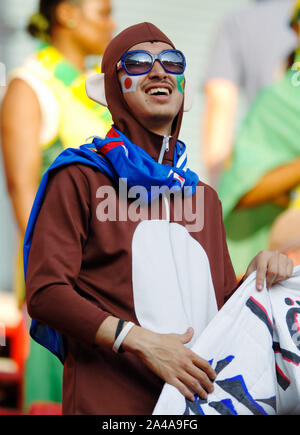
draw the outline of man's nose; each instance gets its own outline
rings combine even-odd
[[[159,77],[159,78],[167,76],[167,73],[161,64],[159,60],[155,60],[152,70],[149,72],[149,76],[152,78],[155,77]]]

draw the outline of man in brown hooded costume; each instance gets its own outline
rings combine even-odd
[[[238,285],[227,249],[220,202],[214,190],[198,181],[204,199],[200,211],[196,193],[191,196],[193,209],[198,214],[202,212],[204,225],[196,231],[190,227],[185,215],[179,219],[175,217],[174,200],[161,195],[158,199],[158,216],[148,219],[99,219],[99,189],[106,187],[116,192],[118,216],[129,211],[131,200],[120,199],[120,192],[112,179],[94,167],[78,163],[63,166],[52,173],[35,226],[28,260],[26,281],[28,309],[32,318],[49,326],[63,335],[67,349],[64,364],[63,395],[63,414],[151,414],[165,381],[173,385],[190,400],[194,400],[194,393],[204,398],[213,388],[214,371],[208,363],[189,349],[210,320]],[[127,29],[114,38],[105,52],[102,64],[105,86],[101,96],[90,95],[94,100],[107,103],[115,124],[107,137],[112,139],[94,153],[108,157],[111,149],[125,149],[126,157],[131,158],[131,150],[141,149],[143,160],[170,170],[176,179],[187,183],[188,172],[176,172],[174,160],[186,97],[176,76],[167,72],[160,60],[153,61],[152,69],[142,76],[127,77],[119,63],[123,55],[130,50],[143,50],[155,55],[175,48],[172,42],[151,23],[142,23]],[[269,286],[277,280],[286,279],[292,273],[292,265],[286,257],[277,253],[263,252],[250,263],[246,276],[257,269],[257,285],[259,289],[265,277]],[[125,137],[135,146],[126,149]]]

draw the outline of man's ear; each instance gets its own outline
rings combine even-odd
[[[184,111],[186,112],[190,111],[193,105],[194,95],[194,91],[193,87],[191,83],[188,79],[185,78],[184,98]]]
[[[104,73],[100,73],[98,74],[92,75],[86,79],[85,83],[85,87],[86,91],[88,97],[94,101],[102,105],[107,107],[108,106],[105,94],[105,86]]]

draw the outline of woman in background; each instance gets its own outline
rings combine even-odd
[[[11,73],[9,85],[2,104],[1,113],[1,137],[3,158],[7,185],[20,235],[20,247],[22,246],[27,223],[35,195],[42,176],[45,171],[64,148],[80,146],[92,134],[104,137],[111,124],[111,118],[107,109],[91,101],[87,96],[85,90],[85,81],[88,74],[95,73],[95,68],[88,70],[86,64],[89,55],[102,55],[111,38],[115,25],[111,17],[111,0],[40,0],[39,11],[32,15],[27,29],[31,35],[39,39],[41,43],[37,50],[25,62],[22,66]],[[61,401],[62,364],[50,353],[30,340],[30,351],[26,366],[25,385],[25,409],[34,401]],[[23,272],[22,249],[20,248],[17,262],[15,286],[19,307],[24,304],[25,290]]]

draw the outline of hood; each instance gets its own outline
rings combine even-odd
[[[103,58],[101,68],[105,78],[105,92],[108,108],[112,116],[114,124],[130,141],[141,147],[151,156],[156,160],[158,160],[164,137],[148,131],[135,117],[124,100],[122,91],[119,83],[116,66],[123,54],[136,44],[144,42],[153,42],[155,41],[164,42],[175,48],[173,42],[162,32],[157,27],[150,23],[144,22],[130,27],[118,34],[110,43],[106,49]],[[169,151],[165,154],[164,163],[172,163],[176,142],[178,138],[182,120],[183,112],[183,104],[179,113],[174,120],[169,145]]]

